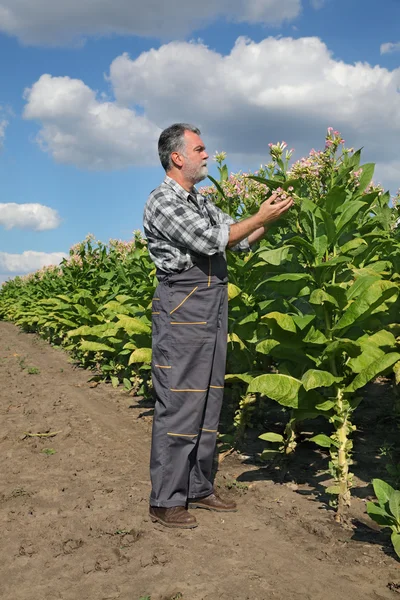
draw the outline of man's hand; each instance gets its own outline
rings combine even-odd
[[[293,200],[290,196],[283,200],[279,200],[279,195],[275,192],[271,197],[262,204],[257,214],[260,220],[260,226],[276,221],[281,216],[289,210],[293,204]]]
[[[258,212],[252,216],[244,220],[231,225],[229,238],[228,247],[233,247],[243,239],[248,238],[250,244],[254,243],[264,236],[266,226],[280,218],[283,214],[287,212],[293,204],[293,200],[291,197],[281,200],[278,193],[274,193],[271,197],[262,204]]]

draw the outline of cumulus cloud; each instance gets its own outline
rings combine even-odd
[[[57,228],[60,224],[61,220],[56,210],[38,203],[26,203],[22,204],[12,203],[0,203],[0,226],[3,226],[7,231],[14,228],[27,229],[37,231],[49,230]]]
[[[400,51],[400,42],[395,43],[390,42],[386,43],[385,43],[380,46],[380,54],[382,55],[395,52]]]
[[[99,100],[95,92],[79,80],[66,77],[53,77],[45,73],[31,88],[25,91],[26,106],[23,117],[40,121],[42,125],[37,140],[41,147],[52,155],[56,162],[71,164],[90,169],[103,169],[122,168],[133,164],[142,165],[153,163],[156,159],[156,142],[160,129],[144,116],[137,115],[134,110],[119,106],[113,102]]]
[[[349,145],[366,148],[368,160],[384,163],[396,156],[400,131],[400,69],[391,70],[366,63],[349,64],[335,59],[325,44],[316,37],[294,39],[269,37],[258,43],[240,37],[228,55],[222,55],[200,43],[172,42],[143,53],[134,60],[124,53],[111,63],[109,78],[116,100],[112,102],[103,102],[81,81],[44,75],[27,93],[26,117],[38,119],[43,124],[39,137],[42,145],[59,161],[92,168],[109,168],[147,163],[159,164],[156,154],[156,140],[161,128],[178,121],[192,122],[200,127],[209,150],[227,150],[230,159],[244,162],[250,167],[267,158],[269,142],[283,139],[296,148],[296,157],[300,156],[314,146],[321,146],[327,125],[341,130]]]
[[[400,98],[398,92],[400,81],[400,68],[392,71],[365,63],[348,64],[334,59],[327,47],[320,39],[314,37],[295,39],[270,37],[258,43],[240,37],[228,56],[224,56],[200,44],[174,42],[144,53],[134,60],[125,54],[115,59],[111,65],[110,77],[118,103],[128,106],[133,103],[143,106],[146,117],[162,126],[179,119],[197,122],[206,135],[209,147],[223,149],[242,155],[266,155],[267,142],[284,139],[301,152],[309,150],[312,145],[321,143],[326,127],[331,125],[340,129],[351,145],[365,146],[374,159],[390,159],[397,150],[400,127]]]
[[[54,265],[58,265],[67,255],[62,252],[56,252],[50,253],[33,251],[29,250],[19,254],[13,254],[4,252],[0,252],[0,273],[3,277],[7,277],[9,275],[13,276],[17,274],[24,274],[33,272],[45,266]]]
[[[168,0],[153,0],[149,3],[138,0],[97,0],[60,0],[56,2],[52,0],[0,0],[0,31],[17,37],[25,44],[63,44],[78,40],[87,35],[128,34],[143,36],[158,36],[165,39],[184,35],[219,18],[241,22],[278,25],[284,21],[296,18],[301,10],[301,0],[204,0],[200,3],[196,0]]]

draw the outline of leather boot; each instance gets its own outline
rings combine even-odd
[[[174,528],[181,528],[188,529],[197,527],[198,525],[195,517],[189,513],[185,507],[179,506],[167,508],[163,507],[154,507],[150,506],[149,514],[151,518],[152,522],[157,522],[167,527]]]

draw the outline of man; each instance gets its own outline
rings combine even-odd
[[[188,124],[174,124],[162,132],[158,144],[159,157],[166,173],[163,183],[150,194],[144,209],[144,227],[150,255],[156,266],[159,283],[153,299],[153,343],[152,376],[156,399],[150,465],[152,488],[150,499],[150,515],[153,521],[169,527],[192,528],[197,526],[197,520],[186,508],[201,508],[227,512],[236,510],[236,503],[221,499],[215,492],[212,483],[212,466],[223,394],[227,343],[227,272],[225,249],[244,251],[265,235],[265,226],[278,218],[292,206],[291,198],[275,204],[276,195],[265,201],[255,215],[237,222],[203,197],[194,186],[207,176],[207,153],[198,128]]]

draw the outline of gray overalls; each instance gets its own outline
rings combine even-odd
[[[179,274],[158,275],[159,281],[153,300],[152,377],[156,400],[150,465],[152,488],[150,504],[156,507],[186,506],[187,498],[198,498],[207,496],[214,490],[211,480],[214,451],[223,396],[226,363],[228,298],[227,293],[227,268],[225,258],[221,253],[210,257],[197,257],[195,266]]]

